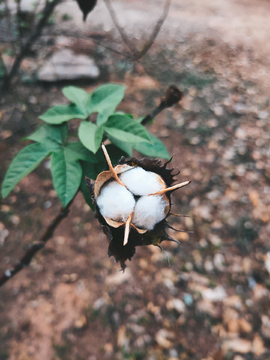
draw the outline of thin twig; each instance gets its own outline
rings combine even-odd
[[[126,54],[111,47],[95,39],[95,37],[90,35],[86,36],[73,34],[65,34],[65,37],[67,37],[85,40],[89,40],[89,38],[95,43],[123,57],[128,60],[133,61],[133,59],[132,55],[128,54],[129,53]],[[47,31],[45,35],[41,34],[40,37],[44,36],[49,37],[54,37],[59,36],[61,35],[60,31],[59,33],[47,33]],[[0,40],[0,44],[3,44],[8,43],[8,44],[12,43],[16,43],[16,40],[11,40],[11,41],[2,39],[4,40]]]
[[[2,57],[2,55],[0,52],[0,65],[2,68],[4,72],[4,78],[7,74],[7,70],[6,66]]]
[[[22,46],[22,31],[21,22],[22,18],[21,5],[21,0],[17,0],[17,5],[16,16],[16,20],[18,35],[19,45],[20,43],[20,50]]]
[[[4,0],[5,8],[5,12],[7,20],[8,28],[9,28],[10,36],[13,37],[12,30],[11,15],[10,10],[8,6],[8,0]],[[13,42],[12,45],[12,49],[15,53],[15,46]]]
[[[152,34],[149,41],[138,54],[138,58],[135,60],[138,60],[144,56],[148,51],[153,44],[156,38],[160,31],[162,26],[168,15],[170,7],[171,1],[172,0],[166,0],[164,7],[163,13],[161,17],[156,24],[156,26],[155,26]]]
[[[39,241],[39,242],[33,244],[27,252],[25,253],[21,259],[13,268],[6,270],[4,274],[0,278],[0,287],[6,283],[6,282],[12,278],[19,272],[30,264],[32,259],[36,253],[44,247],[47,241],[51,239],[55,230],[60,223],[68,214],[70,210],[70,207],[76,195],[75,195],[66,208],[62,208],[60,212],[57,216],[51,223]]]
[[[172,0],[166,0],[165,3],[162,16],[161,17],[157,22],[151,35],[150,38],[141,51],[138,51],[130,40],[125,32],[123,27],[120,26],[117,17],[113,8],[111,4],[110,0],[104,0],[105,4],[107,7],[114,24],[119,32],[124,42],[128,47],[132,55],[134,61],[137,61],[145,55],[153,44],[156,38],[160,31],[162,26],[168,15],[170,7],[171,1]]]
[[[133,57],[129,54],[125,54],[107,45],[106,45],[99,41],[95,39],[95,37],[90,35],[86,36],[73,34],[65,34],[65,37],[76,38],[76,39],[89,40],[89,38],[95,43],[105,48],[122,56],[128,60],[129,60],[133,61]],[[55,32],[57,33],[48,33],[44,36],[51,36],[53,37],[61,35],[62,34]]]
[[[19,68],[22,61],[27,54],[30,50],[33,44],[39,37],[40,36],[43,29],[52,13],[54,9],[58,4],[62,0],[54,0],[51,2],[47,2],[47,3],[44,8],[42,13],[43,13],[42,17],[37,24],[32,34],[28,39],[21,49],[20,52],[16,58],[14,63],[9,74],[5,77],[2,88],[2,91],[6,91],[8,88],[10,84],[12,79],[16,74]]]
[[[124,42],[128,47],[134,58],[137,57],[138,53],[136,49],[131,42],[126,34],[124,30],[119,24],[117,17],[113,8],[111,4],[110,0],[104,0],[105,4],[107,7],[114,24],[119,32]]]

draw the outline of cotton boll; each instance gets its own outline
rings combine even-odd
[[[161,190],[166,188],[166,185],[162,178],[157,174],[153,172],[147,171],[140,167],[136,167],[132,169],[125,172],[120,175],[120,179],[128,189],[130,191],[137,196],[142,196],[146,195],[153,194]]]
[[[163,195],[151,195],[149,196],[144,196],[139,199],[136,204],[133,217],[132,222],[136,227],[144,229],[151,230],[155,227],[155,225],[161,221],[166,217],[169,207],[169,201],[167,197]]]
[[[105,184],[101,191],[101,192],[97,199],[97,204],[99,208],[101,215],[105,217],[109,218],[115,221],[123,222],[127,221],[128,218],[133,211],[135,206],[135,200],[132,194],[126,188],[115,181]]]

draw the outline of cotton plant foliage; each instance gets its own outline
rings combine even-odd
[[[90,191],[96,212],[96,216],[101,224],[104,232],[108,238],[109,242],[109,256],[113,255],[118,263],[119,261],[123,270],[126,268],[125,261],[134,255],[136,246],[147,245],[153,244],[159,246],[163,240],[176,241],[170,238],[166,231],[169,225],[166,219],[170,215],[171,201],[171,193],[175,190],[188,185],[191,181],[186,181],[182,183],[172,186],[174,181],[173,169],[167,169],[169,161],[163,164],[158,160],[154,160],[146,159],[138,160],[134,158],[127,160],[122,156],[117,165],[113,167],[105,146],[101,145],[108,165],[108,170],[101,172],[97,177],[96,182],[86,177],[86,183]]]

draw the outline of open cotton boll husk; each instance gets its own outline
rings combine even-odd
[[[131,259],[135,253],[137,246],[152,245],[160,246],[161,242],[165,240],[174,241],[168,234],[166,230],[170,227],[166,219],[170,215],[171,199],[171,195],[173,191],[182,187],[188,185],[189,181],[173,186],[176,179],[174,179],[173,169],[167,167],[170,161],[163,164],[160,160],[144,158],[140,160],[135,158],[127,159],[121,157],[116,166],[112,165],[108,152],[103,144],[102,149],[109,169],[102,172],[97,176],[96,181],[86,178],[86,183],[91,195],[94,205],[95,203],[96,216],[102,226],[102,230],[107,236],[109,244],[108,252],[109,256],[114,256],[116,261],[120,263],[123,270],[126,268],[125,260]]]
[[[157,174],[149,171],[147,171],[140,167],[136,167],[123,173],[119,177],[120,179],[128,189],[130,191],[136,196],[142,196],[152,194],[166,188],[166,185],[162,178]]]
[[[109,218],[115,221],[121,222],[125,222],[133,211],[135,206],[135,200],[133,196],[126,188],[115,181],[111,181],[102,188],[100,194],[97,199],[97,204],[99,208],[101,215],[106,218]]]
[[[163,195],[152,195],[148,196],[143,196],[137,201],[132,219],[132,223],[139,228],[150,230],[154,229],[155,225],[161,221],[165,218],[169,210],[170,205],[169,201],[167,197]]]

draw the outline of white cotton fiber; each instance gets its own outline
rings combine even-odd
[[[169,204],[165,197],[161,195],[151,195],[149,196],[144,196],[139,199],[136,204],[133,217],[132,222],[136,227],[149,230],[153,229],[155,225],[166,217],[166,209]]]
[[[135,200],[133,196],[126,188],[115,181],[105,184],[101,191],[101,192],[97,199],[97,204],[101,213],[103,217],[106,217],[119,222],[125,222],[133,211],[135,206]]]
[[[136,167],[121,174],[120,179],[125,185],[134,195],[139,196],[147,195],[155,193],[167,187],[166,186],[163,180],[159,175],[152,172],[146,171],[140,167]]]

